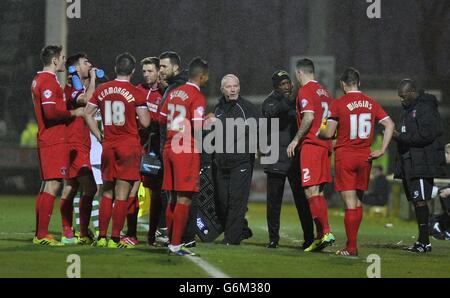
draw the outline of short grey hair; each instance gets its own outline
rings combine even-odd
[[[239,86],[240,84],[239,78],[236,75],[232,74],[228,74],[224,76],[221,81],[221,88],[223,88],[226,80],[230,78],[232,78],[236,80]]]

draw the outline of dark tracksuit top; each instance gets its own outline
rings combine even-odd
[[[249,153],[247,145],[245,153],[226,153],[226,119],[242,119],[245,121],[252,118],[259,122],[259,113],[256,107],[251,103],[241,97],[234,101],[226,101],[223,96],[219,101],[214,110],[215,117],[222,123],[224,130],[224,143],[223,153],[215,153],[213,159],[214,159],[216,184],[217,189],[218,203],[217,207],[218,215],[223,224],[225,237],[224,242],[231,244],[239,244],[241,240],[242,232],[246,225],[245,218],[245,214],[247,210],[248,198],[250,191],[254,159],[254,153]],[[234,134],[233,144],[228,144],[228,146],[234,146],[235,152],[239,142],[244,142],[248,145],[250,136],[248,128],[243,135]]]
[[[274,118],[279,119],[279,157],[276,163],[264,165],[264,170],[267,175],[267,222],[270,242],[279,243],[280,214],[286,178],[288,178],[303,231],[304,239],[306,243],[310,243],[314,240],[313,223],[308,202],[301,186],[300,173],[299,154],[298,150],[294,158],[287,157],[287,148],[297,132],[297,125],[295,101],[287,99],[280,93],[273,91],[269,95],[264,101],[262,105],[262,116],[268,120],[268,134],[271,135],[271,129],[270,120]],[[271,141],[271,137],[268,135],[268,140]]]

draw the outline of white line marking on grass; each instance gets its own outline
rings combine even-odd
[[[291,237],[287,234],[281,231],[280,232],[280,237],[281,237],[290,241],[294,243],[300,243],[301,241],[292,237]],[[262,230],[266,232],[268,232],[266,227],[264,226],[256,226],[261,230]]]
[[[217,268],[213,266],[206,261],[202,259],[197,256],[186,256],[188,259],[197,265],[210,275],[211,277],[216,278],[229,278],[231,277],[227,275],[221,271]]]

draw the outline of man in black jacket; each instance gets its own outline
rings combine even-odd
[[[259,117],[257,108],[251,103],[240,96],[240,85],[239,80],[235,75],[229,74],[224,76],[221,82],[221,90],[223,94],[215,108],[214,113],[215,120],[221,122],[223,129],[223,144],[222,148],[217,148],[217,141],[214,159],[216,170],[217,203],[218,215],[223,224],[224,228],[224,235],[223,244],[239,245],[241,240],[251,237],[251,231],[247,226],[245,216],[251,184],[256,148],[252,148],[251,143],[256,145],[253,138],[257,137],[257,124]]]
[[[398,95],[401,99],[401,103],[404,109],[399,127],[400,131],[394,131],[394,137],[397,142],[398,152],[396,178],[401,178],[403,182],[405,193],[408,200],[412,202],[415,208],[417,222],[419,229],[419,236],[418,241],[411,246],[407,248],[408,251],[420,253],[431,252],[431,245],[429,239],[429,209],[427,204],[427,200],[431,199],[433,184],[433,178],[445,177],[445,161],[444,146],[439,139],[443,132],[440,116],[437,107],[437,100],[433,95],[418,91],[415,82],[409,79],[405,79],[401,81],[398,90]]]
[[[292,93],[293,86],[290,77],[286,71],[278,70],[272,76],[272,80],[274,89],[264,101],[262,107],[262,116],[268,119],[268,134],[272,135],[270,127],[270,119],[279,119],[279,132],[274,132],[279,134],[279,157],[276,163],[268,164],[264,166],[264,170],[267,175],[267,208],[266,212],[269,236],[269,241],[268,248],[277,248],[279,240],[280,215],[286,177],[288,178],[303,231],[304,242],[302,248],[305,249],[311,245],[314,240],[313,223],[308,202],[301,186],[299,160],[299,153],[293,158],[287,157],[287,148],[297,131],[295,100],[290,100]],[[269,141],[273,138],[268,136]]]

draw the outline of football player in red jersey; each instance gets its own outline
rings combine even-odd
[[[60,85],[57,78],[56,73],[65,71],[65,56],[62,50],[62,46],[50,45],[42,49],[40,56],[44,66],[42,71],[34,77],[31,88],[33,101],[38,127],[37,143],[41,174],[43,184],[36,201],[36,233],[32,243],[39,245],[44,245],[57,246],[62,245],[59,241],[55,240],[53,236],[48,234],[48,228],[53,208],[54,200],[62,185],[62,181],[66,176],[68,169],[68,163],[66,129],[66,123],[74,117],[83,115],[83,109],[80,108],[69,111],[67,109],[63,90]]]
[[[300,160],[302,184],[309,204],[312,216],[316,226],[316,239],[309,247],[305,249],[306,252],[319,251],[332,244],[335,240],[334,236],[331,231],[328,221],[328,206],[325,198],[323,189],[325,184],[332,181],[331,174],[331,160],[332,146],[331,141],[318,139],[318,136],[322,123],[328,116],[328,112],[332,99],[327,90],[315,81],[314,65],[312,61],[308,59],[300,59],[296,65],[296,74],[301,86],[299,90],[296,102],[297,118],[299,130],[287,149],[289,158],[294,156],[296,148],[300,143]]]
[[[142,127],[149,127],[150,119],[145,99],[141,91],[129,82],[135,70],[136,59],[129,53],[122,53],[116,57],[115,68],[117,76],[115,80],[100,85],[95,91],[85,108],[85,120],[93,134],[103,144],[102,163],[102,177],[104,181],[103,192],[100,208],[99,236],[96,243],[98,247],[123,248],[129,248],[134,246],[120,240],[120,232],[123,228],[128,211],[128,200],[131,188],[135,181],[140,180],[139,166],[142,150],[140,145],[136,117],[138,117],[139,123]],[[97,109],[100,109],[104,130],[104,138],[100,132],[94,118]],[[111,215],[112,217],[112,232],[111,239],[107,241],[106,236]]]
[[[159,126],[158,122],[159,116],[159,106],[161,102],[163,92],[159,82],[159,58],[155,57],[147,57],[141,60],[142,69],[142,73],[145,83],[137,84],[137,88],[143,91],[145,96],[150,114],[151,121],[149,129],[140,129],[139,133],[141,140],[141,145],[144,146],[144,153],[147,154],[152,151],[159,154],[160,147],[159,138]],[[151,189],[152,193],[149,222],[148,243],[152,245],[155,241],[155,234],[160,217],[162,206],[161,197],[162,175],[161,170],[158,176],[151,176],[142,175],[141,179],[143,186]],[[132,188],[129,199],[129,208],[127,218],[127,231],[125,240],[131,244],[138,244],[137,235],[137,218],[139,210],[139,201],[137,197],[140,181],[137,181]]]
[[[194,58],[189,65],[189,80],[186,84],[171,90],[161,110],[161,115],[166,114],[167,118],[160,121],[167,123],[167,131],[163,157],[164,165],[164,176],[162,189],[177,193],[172,198],[176,198],[176,202],[169,202],[166,212],[166,222],[170,241],[168,251],[182,256],[195,254],[181,245],[182,237],[188,220],[190,207],[193,194],[199,190],[200,155],[197,141],[195,137],[197,130],[201,131],[206,105],[205,97],[200,90],[208,82],[209,72],[207,62],[199,58]]]
[[[335,101],[331,106],[326,128],[320,133],[320,137],[328,139],[333,137],[337,129],[337,141],[335,145],[335,173],[336,179],[335,188],[341,195],[346,207],[344,220],[347,237],[347,244],[344,249],[337,251],[337,255],[350,256],[358,255],[357,242],[357,234],[363,216],[362,201],[364,193],[368,188],[369,179],[371,170],[371,161],[380,157],[384,154],[392,138],[394,127],[394,123],[383,109],[376,101],[359,91],[360,75],[356,69],[348,68],[341,76],[340,83],[345,95]],[[374,134],[374,126],[378,123],[384,126],[384,134],[381,148],[372,152],[370,148]]]
[[[92,202],[96,192],[96,186],[91,167],[90,160],[90,149],[91,145],[89,129],[86,124],[83,117],[77,117],[67,122],[67,138],[69,154],[69,165],[68,174],[63,191],[60,208],[63,228],[63,236],[61,242],[64,244],[91,244],[92,240],[88,234],[88,229],[92,208]],[[72,110],[78,107],[84,107],[92,95],[95,89],[96,70],[89,61],[86,53],[78,53],[67,58],[66,67],[75,66],[78,76],[83,85],[82,90],[77,90],[71,82],[70,77],[64,89],[68,109]],[[74,236],[72,228],[73,214],[73,201],[80,185],[82,188],[82,194],[79,205],[80,213],[80,234],[78,239]]]

